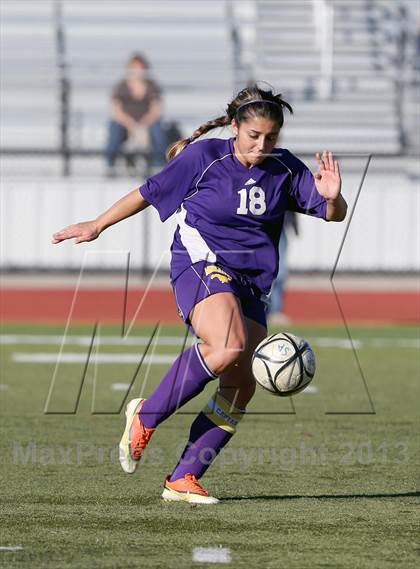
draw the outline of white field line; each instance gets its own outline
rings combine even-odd
[[[212,548],[208,547],[195,547],[192,551],[192,559],[194,562],[209,563],[231,563],[231,554],[230,549],[226,548],[216,547]]]
[[[12,355],[12,361],[20,363],[52,363],[56,364],[58,361],[63,364],[69,364],[86,363],[87,353],[65,353],[60,355],[56,353],[26,353],[14,352]],[[92,354],[89,361],[94,364],[112,364],[116,363],[121,364],[139,364],[142,357],[140,354]],[[160,354],[162,355],[145,356],[143,363],[148,364],[155,365],[172,364],[175,360],[178,354]]]
[[[361,340],[356,338],[352,339],[352,343],[349,339],[328,337],[308,337],[309,342],[314,346],[321,347],[327,347],[347,349],[351,349],[352,345],[357,349],[365,347],[386,348],[386,347],[403,348],[412,348],[416,349],[420,348],[420,338],[397,338],[399,339],[374,337]],[[0,344],[7,345],[62,345],[64,337],[60,335],[21,335],[17,334],[11,335],[7,334],[5,335],[0,335]],[[118,346],[146,346],[150,341],[150,336],[131,336],[124,339],[119,336],[100,336],[95,339],[95,346],[101,345]],[[65,339],[65,345],[70,345],[89,346],[92,340],[92,336],[82,335],[68,335]],[[161,336],[157,338],[157,345],[164,346],[182,346],[184,342],[184,338],[180,336]],[[197,340],[193,338],[187,338],[186,345],[190,345]]]
[[[8,390],[9,386],[6,384],[0,384],[0,391],[4,391]]]
[[[0,546],[0,551],[18,551],[23,550],[23,547],[19,545],[20,546]]]
[[[16,334],[12,335],[7,334],[5,335],[0,335],[0,344],[9,345],[19,344],[36,345],[61,345],[65,337],[61,335],[36,335]],[[150,336],[130,336],[126,338],[119,336],[98,336],[95,340],[95,345],[128,346],[146,346],[150,341]],[[67,335],[65,339],[65,345],[71,345],[90,346],[92,340],[92,336],[82,335]],[[162,336],[158,338],[158,344],[162,346],[174,346],[183,345],[185,339],[180,336]],[[196,341],[194,338],[187,338],[187,344],[189,345]]]
[[[130,386],[130,384],[128,383],[115,383],[111,384],[111,389],[115,391],[126,391]]]
[[[320,390],[319,389],[317,386],[313,385],[309,385],[301,392],[304,393],[316,393]]]

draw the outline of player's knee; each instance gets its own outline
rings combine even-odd
[[[217,369],[215,373],[219,374],[226,371],[237,363],[241,358],[246,348],[246,343],[245,338],[237,338],[231,341],[228,346],[215,347],[213,351],[213,357],[214,365]]]
[[[213,368],[218,375],[228,370],[239,358],[239,354],[236,353],[230,350],[224,349],[218,349],[213,355],[213,362],[214,360]]]

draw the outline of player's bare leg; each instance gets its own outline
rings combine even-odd
[[[195,332],[200,339],[200,352],[207,365],[215,374],[219,375],[239,360],[246,349],[247,341],[247,329],[239,301],[232,292],[224,292],[211,295],[197,304],[191,312],[190,319]]]
[[[248,341],[245,349],[238,360],[220,376],[220,384],[219,391],[222,396],[236,407],[241,409],[245,409],[255,392],[256,383],[252,373],[251,362],[253,353],[258,344],[267,336],[267,330],[265,327],[253,320],[245,318],[245,322]]]
[[[255,381],[251,369],[251,361],[253,353],[258,344],[266,337],[267,333],[266,327],[251,319],[244,317],[238,299],[231,293],[221,293],[210,296],[195,306],[191,315],[191,319],[194,329],[203,342],[200,346],[200,351],[207,364],[211,369],[220,374],[220,386],[219,391],[222,397],[241,409],[245,408],[255,392]]]

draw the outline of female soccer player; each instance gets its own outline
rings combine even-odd
[[[96,219],[72,225],[53,235],[53,244],[72,238],[78,243],[94,240],[108,227],[153,205],[163,221],[176,212],[178,223],[172,246],[171,281],[180,315],[200,340],[180,355],[148,399],[134,399],[127,405],[125,430],[120,443],[120,461],[125,473],[134,472],[156,427],[187,402],[201,392],[209,381],[219,379],[219,387],[192,424],[187,445],[173,472],[166,478],[162,495],[165,500],[210,504],[218,502],[198,482],[212,461],[233,436],[255,391],[255,383],[251,370],[251,357],[256,346],[267,335],[265,301],[278,268],[278,244],[285,211],[290,210],[333,221],[343,221],[348,206],[342,196],[339,166],[331,152],[316,155],[320,170],[315,175],[289,151],[274,147],[284,120],[283,109],[292,110],[289,104],[270,90],[263,90],[254,85],[243,90],[228,104],[226,114],[199,127],[190,138],[177,141],[168,151],[169,162],[162,171],[148,179],[141,187],[129,193]],[[195,140],[215,127],[231,125],[235,136],[227,140],[213,139]]]

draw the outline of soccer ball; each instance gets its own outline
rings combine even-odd
[[[316,367],[315,355],[307,340],[290,333],[283,332],[271,335],[263,340],[255,349],[252,359],[252,372],[258,384],[266,390],[275,395],[284,397],[294,395],[306,388],[313,378]]]

